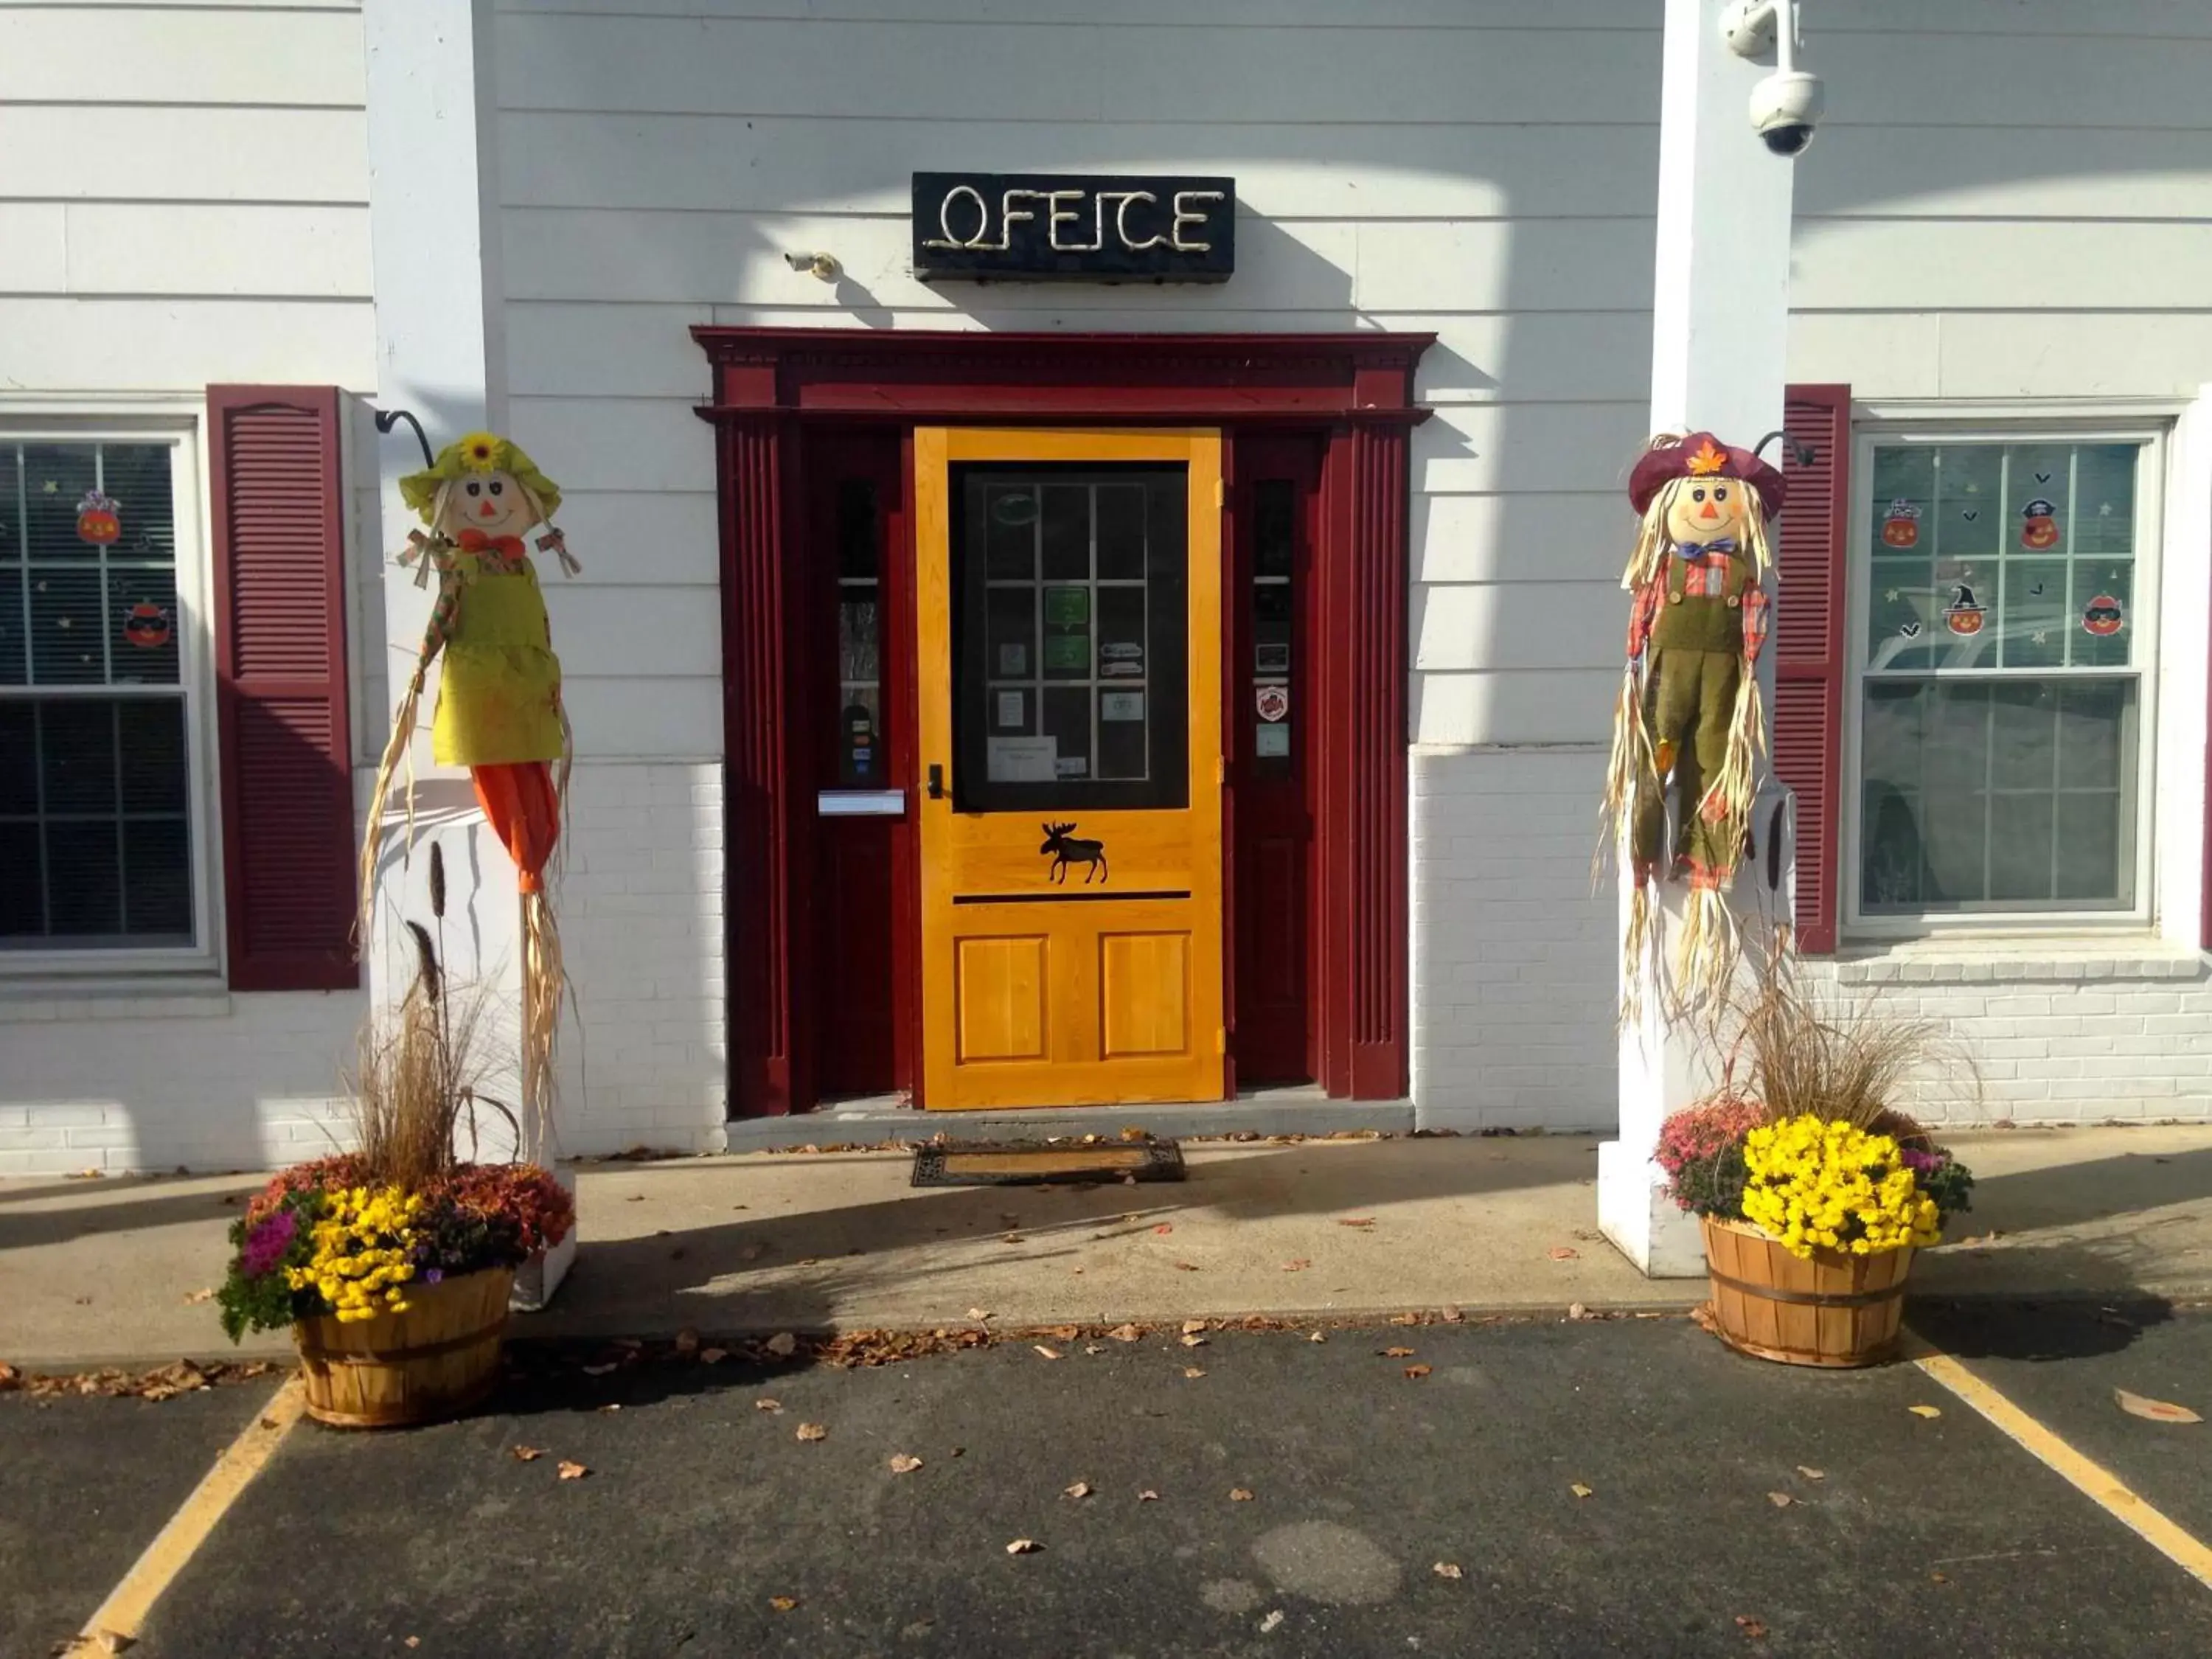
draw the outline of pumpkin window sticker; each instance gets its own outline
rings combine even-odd
[[[105,547],[115,544],[121,535],[120,501],[95,488],[85,493],[77,504],[76,532],[79,539],[89,544]]]
[[[1903,550],[1913,549],[1918,544],[1921,508],[1917,503],[1901,497],[1891,501],[1883,518],[1881,538],[1886,547]]]

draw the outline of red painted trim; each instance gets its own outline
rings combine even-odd
[[[351,989],[360,983],[350,939],[356,901],[346,608],[340,393],[334,386],[213,386],[208,388],[215,657],[228,981],[234,991]],[[320,635],[320,655],[276,641]],[[305,425],[283,432],[269,423],[304,416]],[[313,562],[304,583],[297,574],[302,560]]]
[[[793,801],[811,802],[811,766],[793,775],[786,718],[793,696],[784,634],[799,625],[792,562],[816,553],[793,542],[782,501],[797,487],[789,459],[799,431],[854,424],[890,425],[904,434],[902,611],[888,619],[895,639],[911,632],[911,427],[941,422],[1221,425],[1232,449],[1239,430],[1297,428],[1328,436],[1323,513],[1313,582],[1318,605],[1314,683],[1321,708],[1310,753],[1319,803],[1313,1021],[1322,1079],[1331,1093],[1376,1098],[1403,1095],[1407,1072],[1406,618],[1407,429],[1428,414],[1413,402],[1415,368],[1433,335],[1372,332],[1319,335],[1113,335],[699,327],[692,331],[713,366],[713,402],[696,412],[720,428],[729,866],[726,890],[733,1114],[746,1116],[806,1109],[805,1005],[791,996],[793,838],[805,833]],[[903,1075],[919,1085],[918,883],[910,827],[900,867]],[[907,710],[895,724],[894,766],[913,787],[913,662],[897,665]]]
[[[912,432],[900,434],[896,480],[897,518],[887,529],[886,562],[887,588],[884,687],[892,706],[889,715],[891,775],[909,790],[907,812],[896,826],[893,849],[895,1082],[918,1106],[924,1103],[923,1020],[921,990],[920,836],[918,803],[913,789],[919,766],[915,532]]]
[[[1846,384],[1790,386],[1785,392],[1785,428],[1814,452],[1803,468],[1784,453],[1790,495],[1781,516],[1774,637],[1776,685],[1772,755],[1775,774],[1796,793],[1796,945],[1803,955],[1831,954],[1838,946],[1842,824],[1853,793],[1842,771],[1841,738],[1845,700],[1845,579],[1849,554],[1849,497],[1851,452],[1850,389]]]

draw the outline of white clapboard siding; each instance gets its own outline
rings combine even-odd
[[[361,109],[161,108],[50,104],[0,108],[0,155],[9,157],[9,189],[46,198],[147,202],[201,201],[359,204],[367,201],[366,117]]]
[[[621,581],[618,564],[608,561],[605,578],[593,586],[562,579],[550,564],[541,576],[553,632],[565,672],[583,678],[635,677],[654,679],[706,677],[719,680],[720,661],[717,589],[713,584],[681,587],[639,586]]]
[[[10,297],[0,296],[0,368],[18,386],[49,392],[116,389],[196,394],[211,384],[334,384],[361,390],[375,385],[374,315],[367,300],[333,302],[161,297]],[[0,239],[0,273],[8,270],[6,244]],[[0,289],[13,286],[0,275]]]
[[[1420,494],[1413,499],[1412,531],[1415,580],[1434,584],[1569,581],[1618,583],[1635,527],[1624,490],[1593,489],[1552,494],[1521,490],[1496,494]],[[1594,467],[1593,477],[1601,483],[1606,475]],[[1617,604],[1602,601],[1610,616]]]
[[[59,293],[66,288],[68,269],[66,209],[59,204],[0,202],[0,293]]]
[[[863,112],[848,118],[509,112],[500,119],[501,188],[507,206],[862,213],[906,217],[913,170],[1018,155],[1021,171],[1234,176],[1243,211],[1278,221],[1379,217],[1421,219],[1650,215],[1653,185],[1650,132],[1639,125],[1490,125],[1471,106],[1458,123],[1418,125],[1176,121],[1140,127],[1047,119],[896,119]]]
[[[1878,395],[1893,398],[1933,398],[1940,393],[1940,345],[1945,319],[1933,313],[1850,311],[1812,312],[1793,307],[1788,334],[1789,377],[1794,382],[1878,386]]]
[[[1650,309],[1656,222],[1648,216],[1641,218],[1492,221],[1434,224],[1386,221],[1358,225],[1355,301],[1363,307],[1403,310],[1434,306],[1439,291],[1449,291],[1464,311]]]
[[[2111,35],[2212,39],[2212,11],[2199,0],[1849,0],[1849,4],[1820,7],[1812,40],[1850,33],[1887,33],[1939,28],[1959,33],[2097,37]]]
[[[104,105],[150,104],[359,106],[363,100],[365,45],[356,11],[215,7],[194,9],[82,6],[0,9],[0,100]]]
[[[852,112],[882,117],[967,118],[984,99],[995,117],[1017,120],[1172,122],[1233,100],[1238,119],[1277,122],[1542,122],[1560,119],[1559,93],[1568,88],[1611,123],[1650,122],[1657,118],[1656,34],[1627,31],[1395,29],[1349,32],[1149,26],[1101,21],[1073,28],[958,24],[504,14],[496,22],[499,101],[509,109],[801,116]]]
[[[1440,409],[1413,432],[1413,488],[1425,493],[1582,491],[1625,473],[1647,438],[1648,406],[1641,401],[1632,404],[1547,404],[1464,405]]]
[[[691,327],[713,322],[711,306],[667,304],[611,305],[516,301],[506,310],[509,390],[520,396],[606,396],[706,398],[710,387],[707,358],[690,334]]]
[[[1449,747],[1601,743],[1610,728],[1612,705],[1620,680],[1620,668],[1425,672],[1413,676],[1410,724],[1414,743]]]
[[[369,295],[368,215],[366,207],[72,203],[65,206],[69,291],[74,294],[255,295],[367,299]]]
[[[1411,647],[1414,668],[1422,672],[1476,670],[1496,671],[1593,669],[1620,665],[1624,632],[1620,614],[1626,605],[1615,582],[1601,580],[1432,585],[1415,588],[1413,598]]]
[[[586,567],[574,585],[582,592],[611,585],[715,586],[720,581],[718,510],[710,473],[701,489],[690,492],[574,489],[563,477],[564,494],[556,518],[572,552]]]
[[[2201,128],[2205,123],[2203,89],[2212,76],[2212,38],[2133,38],[2114,32],[2087,41],[2002,28],[1923,28],[1837,35],[1809,44],[1806,60],[1835,88],[1827,119],[1836,128],[1938,122],[1944,127],[2090,128],[2119,125],[2153,130]],[[2111,10],[2124,19],[2133,9],[2124,1],[2100,0],[2079,10]],[[1932,25],[1943,20],[1944,6],[1936,0],[1923,13]]]
[[[1113,0],[1111,15],[1124,24],[1258,27],[1298,27],[1346,32],[1405,27],[1474,29],[1525,28],[1658,27],[1655,8],[1642,0],[1362,0],[1356,12],[1338,0],[1206,0],[1201,11],[1186,0]],[[499,11],[540,15],[587,13],[606,15],[788,19],[795,15],[848,21],[983,22],[1003,27],[1090,26],[1100,21],[1107,10],[1096,0],[495,0]]]
[[[713,429],[695,413],[695,402],[679,399],[519,398],[510,399],[510,433],[567,490],[693,491],[714,487]]]
[[[714,674],[683,678],[644,676],[629,664],[617,678],[579,676],[564,665],[570,648],[564,636],[555,642],[564,658],[563,704],[572,718],[577,759],[635,760],[650,757],[720,762],[724,753],[722,692],[718,663]]]
[[[2212,218],[2212,125],[2152,134],[2129,125],[2084,130],[2054,127],[1971,128],[1939,125],[1826,127],[1797,165],[1795,205],[1801,222],[1849,216],[1977,219],[2083,220]]]
[[[2212,240],[2201,224],[2125,222],[2085,225],[2071,222],[1826,220],[1799,224],[1795,241],[1792,303],[1805,309],[1990,310],[2197,310],[2212,296]]]

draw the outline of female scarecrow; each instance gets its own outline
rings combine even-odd
[[[563,978],[558,933],[545,888],[545,871],[559,836],[569,752],[558,661],[537,574],[521,538],[537,525],[547,527],[535,545],[555,553],[570,575],[580,568],[550,520],[561,493],[515,443],[488,433],[476,433],[445,447],[429,468],[400,480],[402,496],[430,526],[430,536],[413,532],[399,563],[417,566],[418,586],[435,571],[440,592],[376,781],[361,865],[360,935],[365,943],[371,915],[378,833],[392,775],[409,749],[427,670],[442,649],[445,661],[432,731],[434,757],[440,764],[467,767],[485,818],[515,863],[523,914],[523,1097],[541,1130],[550,1100],[550,1066]]]
[[[1689,890],[1675,976],[1685,999],[1718,999],[1727,993],[1736,955],[1734,925],[1723,897],[1745,846],[1765,730],[1754,665],[1767,630],[1767,597],[1761,580],[1772,562],[1765,526],[1784,500],[1784,476],[1750,451],[1721,446],[1711,433],[1656,437],[1632,471],[1629,497],[1642,522],[1622,585],[1634,595],[1604,804],[1611,836],[1629,840],[1630,918],[1624,948],[1625,983],[1633,988],[1650,944],[1656,884],[1663,878],[1687,877]],[[1668,849],[1670,793],[1674,804],[1674,845]]]

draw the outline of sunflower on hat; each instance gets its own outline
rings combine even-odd
[[[430,468],[404,477],[398,483],[403,499],[428,523],[433,520],[441,489],[467,476],[505,472],[516,479],[535,499],[544,517],[550,520],[562,498],[559,487],[539,471],[520,445],[490,432],[471,433],[441,450]]]

